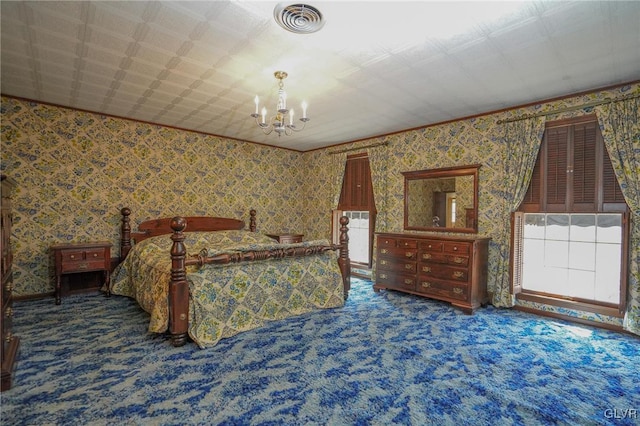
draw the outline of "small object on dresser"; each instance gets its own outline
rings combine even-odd
[[[56,274],[55,293],[55,299],[58,306],[61,302],[61,287],[62,275],[67,274],[102,271],[104,280],[103,284],[107,289],[107,295],[109,295],[110,267],[110,251],[112,244],[108,242],[87,242],[85,243],[79,243],[57,244],[51,247],[54,254]]]
[[[302,241],[304,234],[279,233],[281,234],[266,234],[267,236],[276,240],[280,243],[285,244],[290,244],[303,242]]]

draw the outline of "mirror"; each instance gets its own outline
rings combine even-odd
[[[404,207],[404,230],[477,233],[478,191],[478,170],[480,165],[465,166],[427,170],[402,172],[405,180]]]

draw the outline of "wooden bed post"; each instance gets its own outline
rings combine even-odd
[[[252,232],[256,232],[256,211],[255,209],[251,209],[249,213],[250,213],[250,231]]]
[[[350,290],[350,264],[348,244],[349,241],[347,224],[349,223],[349,218],[343,215],[340,219],[340,235],[339,239],[340,245],[340,249],[338,261],[340,270],[342,274],[344,290],[344,295],[345,301],[348,297],[348,294]]]
[[[171,221],[170,225],[174,232],[171,236],[173,242],[171,250],[171,280],[169,284],[169,331],[172,345],[177,347],[185,344],[188,339],[189,292],[189,286],[186,276],[186,250],[184,243],[185,236],[183,232],[187,225],[187,220],[182,217],[174,217]]]
[[[121,229],[120,259],[121,261],[126,257],[131,248],[131,236],[130,217],[131,211],[129,208],[125,207],[121,209],[122,220]]]

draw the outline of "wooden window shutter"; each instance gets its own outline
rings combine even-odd
[[[510,282],[510,288],[511,294],[516,294],[522,292],[523,260],[523,250],[524,240],[523,236],[524,230],[524,212],[513,212],[511,215],[511,240],[510,263],[511,267]]]
[[[546,146],[545,154],[545,167],[544,187],[546,194],[545,201],[547,211],[565,211],[567,198],[568,144],[568,140],[569,132],[567,127],[546,129],[544,142]]]
[[[587,211],[592,212],[597,210],[596,197],[597,155],[596,144],[596,123],[592,123],[580,124],[573,126],[573,143],[571,146],[573,153],[571,157],[573,162],[569,167],[569,176],[571,183],[569,190],[571,191],[572,211]]]
[[[369,211],[374,209],[373,190],[368,156],[359,155],[347,158],[343,183],[339,204],[339,209],[346,211],[352,210]]]

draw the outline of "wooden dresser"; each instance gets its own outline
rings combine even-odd
[[[1,297],[2,312],[0,317],[2,334],[2,340],[0,344],[1,362],[1,390],[4,391],[11,387],[15,362],[16,360],[19,343],[19,337],[12,335],[13,302],[12,295],[13,286],[12,265],[12,253],[10,240],[11,234],[12,217],[11,208],[11,194],[13,187],[13,182],[4,175],[1,175],[1,232],[0,247],[2,255],[0,274],[2,284]]]
[[[376,269],[374,290],[391,289],[435,299],[446,301],[470,314],[477,308],[488,303],[487,284],[488,243],[491,238],[463,237],[428,234],[380,233],[376,235]]]

